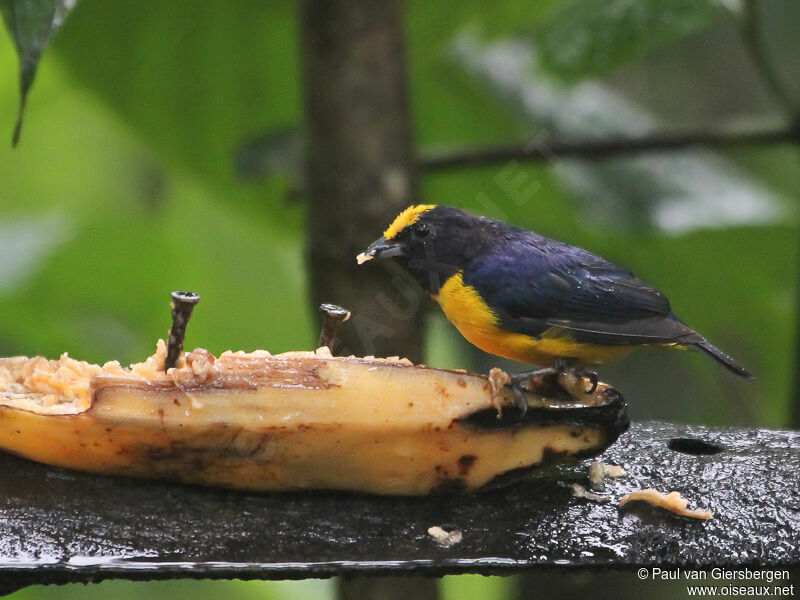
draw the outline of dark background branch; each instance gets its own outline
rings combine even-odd
[[[488,165],[513,161],[545,161],[557,158],[604,159],[650,152],[678,151],[695,146],[718,149],[788,143],[797,143],[800,139],[800,126],[794,125],[781,128],[747,131],[703,130],[653,134],[640,137],[625,137],[591,140],[580,140],[550,139],[544,135],[533,137],[530,141],[501,144],[490,146],[428,152],[419,159],[418,168],[427,171],[447,169],[467,168],[479,165]]]
[[[353,319],[342,331],[341,354],[405,355],[416,362],[422,360],[423,338],[417,291],[397,284],[382,264],[358,268],[354,259],[401,210],[416,200],[416,188],[406,70],[402,3],[398,1],[366,2],[359,0],[305,0],[301,4],[301,35],[306,126],[306,180],[308,201],[308,251],[312,308],[329,301],[352,310]],[[392,599],[412,596],[421,600],[434,599],[438,594],[438,582],[432,579],[414,579],[402,582],[372,577],[359,577],[340,580],[337,595],[341,599],[360,598]]]
[[[417,200],[406,73],[402,5],[398,2],[362,2],[358,0],[305,0],[301,5],[301,34],[305,113],[308,252],[312,309],[325,301],[351,309],[354,318],[341,331],[341,353],[409,356],[414,361],[422,360],[422,330],[414,303],[417,296],[407,297],[408,290],[392,282],[392,276],[381,263],[358,268],[355,259],[403,209]]]

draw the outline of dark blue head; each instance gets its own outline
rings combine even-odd
[[[415,205],[404,210],[384,232],[383,236],[374,242],[358,258],[359,264],[374,258],[392,258],[412,275],[429,294],[436,294],[445,280],[465,267],[474,256],[483,250],[496,239],[503,225],[496,221],[484,217],[480,217],[452,207],[429,205]]]

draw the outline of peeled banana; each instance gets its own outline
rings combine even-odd
[[[201,348],[181,355],[175,367],[163,372],[167,346],[160,340],[155,355],[126,369],[113,362],[99,367],[63,356],[58,360],[20,357],[0,359],[0,449],[50,465],[103,474],[169,479],[189,483],[262,491],[332,489],[381,494],[420,495],[441,492],[469,492],[508,481],[528,469],[553,462],[598,455],[629,426],[623,401],[616,391],[602,383],[588,395],[581,377],[561,375],[562,396],[527,392],[528,412],[520,418],[512,394],[483,376],[413,365],[405,359],[333,357],[326,346],[312,352],[224,352],[217,358]]]

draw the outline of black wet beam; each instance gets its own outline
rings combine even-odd
[[[292,579],[346,575],[379,575],[508,574],[541,567],[578,568],[659,566],[726,567],[800,565],[800,432],[706,428],[651,422],[637,424],[601,457],[604,462],[622,465],[630,476],[608,482],[608,504],[573,497],[569,482],[585,483],[587,462],[557,471],[554,478],[539,478],[481,494],[417,498],[381,497],[340,493],[256,494],[79,473],[45,466],[7,455],[0,455],[0,591],[9,591],[32,584],[99,581],[106,578],[145,579],[191,578]],[[619,510],[616,500],[625,492],[650,487],[666,492],[678,489],[689,501],[689,507],[711,509],[715,516],[709,521],[689,520],[638,502]],[[426,532],[433,525],[462,531],[463,541],[449,548],[440,547]]]

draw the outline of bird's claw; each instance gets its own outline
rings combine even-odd
[[[528,408],[528,404],[524,394],[524,390],[520,384],[521,382],[512,382],[509,385],[516,401],[517,408],[519,409],[518,420],[522,420],[526,415]]]

